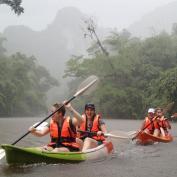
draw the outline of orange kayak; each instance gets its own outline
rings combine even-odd
[[[143,132],[139,133],[139,134],[136,139],[137,139],[137,143],[143,145],[153,144],[155,142],[160,142],[167,143],[173,141],[173,137],[170,135],[169,135],[165,137],[154,136],[151,134],[149,134],[145,132]]]

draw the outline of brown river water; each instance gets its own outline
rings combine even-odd
[[[15,167],[7,165],[4,157],[0,162],[0,177],[177,177],[177,123],[172,123],[172,130],[171,132],[174,136],[174,142],[166,144],[160,143],[154,145],[144,146],[137,145],[130,140],[125,141],[117,140],[113,140],[115,152],[110,158],[100,161],[90,162],[85,162],[77,164],[63,164],[47,165],[41,164]],[[5,143],[9,144],[13,142],[23,135],[27,130],[29,126],[42,119],[38,118],[8,118],[4,119],[0,119],[0,145]],[[116,130],[131,131],[139,128],[141,124],[141,121],[133,120],[105,120],[109,131]],[[29,135],[16,144],[22,146],[40,146],[45,144],[49,141],[49,137],[38,138],[31,135]]]

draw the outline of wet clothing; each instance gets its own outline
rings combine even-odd
[[[168,119],[163,116],[161,117],[157,117],[154,122],[155,128],[160,130],[160,128],[163,128],[164,132],[165,130],[165,135],[168,135],[169,131],[168,133],[168,129],[171,129],[171,125],[169,123]]]
[[[51,141],[48,145],[49,146],[54,147],[52,148],[59,147],[66,147],[70,150],[71,149],[75,150],[73,151],[79,150],[79,146],[76,142],[76,135],[77,135],[75,126],[72,123],[72,119],[69,117],[65,117],[67,118],[64,118],[62,123],[60,126],[59,123],[54,121],[51,118],[50,127],[49,125]]]
[[[90,121],[87,119],[85,114],[82,115],[82,116],[84,120],[79,127],[79,130],[83,131],[87,131],[91,133],[79,133],[79,139],[80,137],[83,141],[86,137],[89,137],[101,142],[103,142],[105,139],[104,135],[97,136],[96,133],[99,131],[101,131],[101,125],[105,124],[104,123],[101,119],[100,115],[95,115],[93,119],[93,120]]]
[[[145,120],[143,129],[146,128],[144,129],[148,129],[150,134],[153,134],[155,128],[154,127],[154,123],[152,119],[148,117],[146,117]]]
[[[165,133],[165,135],[168,135],[169,131],[168,133],[168,129],[171,129],[171,126],[168,120],[168,119],[163,116],[162,116],[160,120],[160,126],[164,129]]]

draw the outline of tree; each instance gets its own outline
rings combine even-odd
[[[22,0],[0,0],[0,5],[3,4],[5,4],[11,7],[12,10],[18,15],[19,15],[24,12],[24,8],[21,6]]]
[[[3,56],[5,57],[0,57],[0,116],[33,116],[42,113],[46,110],[46,94],[50,88],[54,86],[58,86],[58,81],[52,77],[50,75],[47,70],[43,66],[37,65],[35,57],[27,57],[21,53],[17,53],[9,57]]]
[[[145,110],[149,107],[153,107],[166,105],[170,102],[174,102],[177,109],[177,87],[176,85],[177,71],[176,67],[177,63],[177,55],[176,50],[177,46],[176,42],[177,40],[174,35],[170,35],[164,32],[156,36],[142,40],[138,38],[131,37],[129,33],[124,29],[121,33],[114,32],[102,42],[109,48],[109,60],[113,64],[116,75],[116,78],[112,77],[112,69],[107,61],[108,61],[107,56],[102,53],[98,52],[98,48],[94,45],[89,48],[89,52],[95,54],[88,57],[74,57],[69,60],[65,72],[65,77],[74,77],[73,83],[82,77],[85,77],[91,74],[97,75],[101,81],[97,90],[89,97],[84,97],[80,104],[80,108],[84,102],[93,101],[103,113],[112,117],[127,118],[143,118]]]

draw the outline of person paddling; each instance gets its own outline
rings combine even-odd
[[[84,131],[79,133],[79,138],[83,140],[83,147],[82,151],[84,151],[88,149],[97,147],[98,145],[102,144],[105,139],[104,135],[102,134],[107,132],[105,124],[102,120],[100,115],[98,114],[96,114],[95,107],[95,105],[91,103],[87,103],[85,106],[85,110],[83,115],[82,116],[82,120],[80,125],[79,128],[80,131]],[[97,134],[92,134],[92,133],[96,133]]]
[[[164,137],[168,135],[169,134],[168,129],[171,129],[171,126],[167,118],[165,118],[165,116],[163,114],[163,109],[161,108],[156,108],[155,113],[155,117],[154,124],[155,128],[154,132],[154,136],[160,136]]]
[[[141,128],[137,133],[135,136],[135,137],[132,138],[132,140],[136,139],[136,144],[143,144],[144,146],[144,143],[141,138],[138,138],[139,135],[143,132],[150,134],[153,134],[154,130],[154,124],[153,120],[154,122],[154,117],[155,109],[153,108],[149,108],[148,111],[148,113],[143,122]],[[147,140],[146,144],[153,144],[153,141],[151,140]]]
[[[148,110],[148,114],[145,118],[141,127],[141,130],[139,131],[143,131],[150,134],[153,134],[154,130],[154,125],[153,121],[155,110],[154,108],[149,108]]]
[[[38,130],[33,127],[30,127],[29,130],[33,135],[40,137],[50,133],[51,141],[48,145],[44,147],[47,150],[53,150],[53,152],[57,152],[66,151],[64,152],[71,151],[79,151],[80,149],[80,145],[79,140],[76,139],[77,132],[76,131],[76,126],[78,126],[80,122],[82,117],[81,116],[71,105],[70,103],[58,111],[53,115],[51,120],[49,126],[44,128],[43,130]],[[72,118],[65,116],[65,107],[71,112],[74,114],[75,118]],[[54,112],[64,104],[59,104],[57,103],[52,106],[51,111]]]

